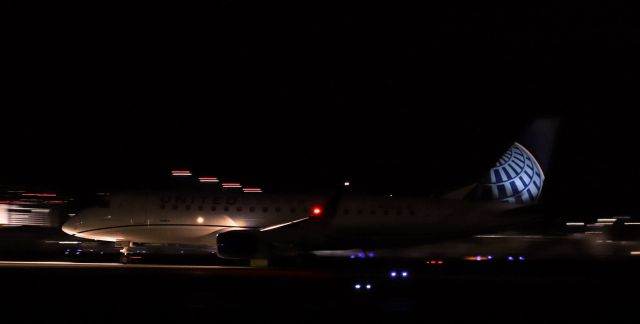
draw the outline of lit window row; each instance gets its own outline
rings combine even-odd
[[[213,211],[232,211],[243,212],[241,211],[257,212],[261,210],[263,212],[269,212],[270,209],[276,212],[284,212],[288,211],[292,213],[300,212],[309,213],[309,208],[298,208],[294,207],[288,208],[274,207],[276,208],[262,207],[263,208],[251,206],[247,208],[242,206],[218,206],[214,205],[206,209]],[[173,205],[169,206],[164,204],[159,207],[163,210],[169,209],[176,210],[183,208],[184,210],[188,210],[195,209],[199,211],[202,211],[206,208],[202,205],[192,207],[191,205]]]
[[[407,214],[411,215],[415,215],[415,211],[413,210],[404,211],[400,209],[397,210],[393,211],[387,210],[383,210],[382,209],[381,214],[386,216],[391,214],[400,215],[401,215],[406,212]],[[379,211],[380,210],[373,209],[366,211],[368,210],[361,209],[357,209],[353,211],[354,214],[361,215],[368,213],[370,215],[376,215]],[[348,209],[347,209],[343,209],[341,214],[348,215],[352,212],[352,210]]]

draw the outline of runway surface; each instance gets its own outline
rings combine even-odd
[[[467,263],[432,268],[398,264],[358,265],[333,266],[320,269],[280,268],[254,268],[233,266],[136,264],[123,265],[115,263],[0,261],[0,275],[2,279],[1,310],[8,323],[61,321],[65,323],[105,323],[176,322],[185,323],[226,321],[283,323],[352,321],[401,322],[460,322],[525,323],[557,322],[638,323],[637,302],[632,293],[640,290],[639,263],[598,262],[538,264],[509,264]],[[406,278],[390,278],[389,269],[409,272]]]
[[[6,267],[29,268],[76,268],[80,269],[85,268],[100,268],[104,269],[113,268],[121,268],[134,269],[138,268],[143,269],[252,269],[249,267],[227,266],[194,265],[173,265],[151,264],[132,264],[110,263],[71,262],[51,261],[32,261],[28,262],[22,261],[0,261],[0,268]]]

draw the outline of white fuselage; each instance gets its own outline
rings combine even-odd
[[[310,215],[310,207],[321,204],[322,198],[315,196],[296,196],[286,202],[271,195],[230,193],[150,193],[138,192],[110,196],[108,206],[88,208],[65,223],[63,229],[66,233],[85,238],[108,241],[121,241],[143,243],[168,243],[198,245],[215,245],[215,234],[234,229],[259,229],[305,218]]]
[[[486,202],[476,203],[461,201],[432,200],[425,198],[408,198],[379,196],[347,195],[340,198],[333,215],[312,215],[313,209],[324,208],[330,197],[319,195],[245,193],[216,192],[212,193],[183,193],[135,192],[110,196],[108,206],[88,208],[65,223],[63,229],[66,233],[90,239],[118,242],[157,243],[216,246],[216,235],[225,231],[245,229],[263,230],[312,217],[330,217],[330,225],[333,231],[346,236],[387,237],[409,236],[416,237],[427,237],[441,234],[453,236],[462,233],[478,233],[489,232],[500,227],[521,223],[523,219],[510,215],[506,218],[503,212],[518,206],[510,204]]]

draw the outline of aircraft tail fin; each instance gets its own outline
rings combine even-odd
[[[529,204],[534,203],[540,199],[545,179],[545,171],[549,168],[550,159],[554,144],[556,132],[560,121],[555,117],[554,119],[537,119],[527,128],[519,142],[515,142],[499,159],[482,180],[468,196],[479,199],[498,201],[517,204]]]

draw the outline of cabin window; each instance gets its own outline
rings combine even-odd
[[[216,211],[217,207],[214,205],[215,206],[211,206],[211,211]]]
[[[389,211],[388,210],[384,210],[383,213],[384,216],[388,216],[389,215]]]
[[[376,215],[376,211],[377,210],[373,209],[371,210],[370,211],[371,216],[372,215]]]
[[[243,211],[242,210],[242,208],[243,207],[239,206],[235,209],[239,212]]]
[[[191,209],[191,205],[186,205],[185,208],[186,210],[190,210]]]
[[[275,210],[276,212],[280,212],[281,210],[281,208],[280,207],[276,207]]]
[[[255,207],[251,206],[249,209],[250,212],[255,212]]]
[[[358,209],[357,212],[358,215],[362,215],[363,211],[362,209]]]
[[[268,207],[264,207],[263,206],[262,211],[266,213],[267,211],[268,213]]]

